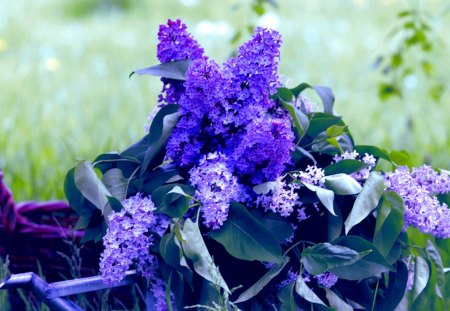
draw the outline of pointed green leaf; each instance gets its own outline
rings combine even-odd
[[[332,268],[349,265],[355,263],[372,251],[368,251],[359,252],[345,246],[333,245],[329,243],[321,243],[307,248],[301,254],[302,258],[301,261],[306,269],[310,274],[317,275],[327,271]]]
[[[149,75],[167,78],[177,80],[186,81],[186,74],[188,70],[189,66],[191,62],[190,60],[176,60],[178,61],[173,61],[160,64],[150,67],[142,69],[137,70],[131,73],[130,78],[133,74],[144,75]]]
[[[417,256],[415,259],[414,282],[412,292],[412,302],[414,302],[417,298],[420,295],[427,285],[429,280],[430,280],[430,268],[428,263],[427,260],[420,256]]]
[[[252,298],[258,294],[266,285],[282,271],[289,261],[289,257],[284,257],[282,263],[276,264],[268,271],[254,284],[249,288],[242,293],[234,303],[239,303],[244,302]]]
[[[353,311],[353,308],[348,304],[340,297],[335,293],[331,290],[327,288],[324,288],[326,293],[326,297],[331,307],[337,309],[335,310],[344,311]]]
[[[286,102],[291,102],[293,99],[293,95],[291,91],[287,88],[281,87],[282,88],[278,88],[277,91],[276,95],[283,101]]]
[[[384,177],[380,173],[376,172],[371,172],[362,189],[356,199],[353,207],[351,211],[344,224],[345,226],[345,232],[347,235],[351,228],[352,228],[366,218],[376,207],[384,191],[385,186],[384,183]]]
[[[334,192],[330,190],[322,188],[318,188],[316,191],[316,194],[320,201],[333,216],[336,216],[336,214],[334,210]]]
[[[339,195],[351,195],[360,193],[362,189],[361,185],[352,177],[346,174],[341,173],[339,174],[331,175],[324,177],[325,180],[324,184],[326,188],[331,190],[335,193]]]
[[[258,220],[249,213],[245,206],[241,204],[233,202],[230,206],[228,218],[221,228],[210,233],[210,236],[224,246],[228,253],[237,258],[244,260],[251,260],[266,261],[280,263],[282,260],[280,243],[270,231]]]
[[[326,306],[324,302],[315,294],[313,290],[308,287],[305,281],[301,275],[301,273],[299,273],[299,275],[295,283],[295,290],[298,295],[309,302]]]
[[[322,86],[314,86],[313,88],[321,99],[324,109],[324,113],[331,114],[333,114],[333,107],[335,98],[331,88]]]
[[[366,254],[363,258],[352,264],[329,269],[330,273],[331,272],[340,278],[348,280],[359,280],[374,276],[379,276],[383,273],[389,271],[395,271],[395,269],[380,253],[373,244],[358,236],[342,236],[332,243],[334,244],[347,247],[357,252],[365,252],[370,251],[370,253]]]
[[[325,137],[330,138],[332,138],[337,137],[341,135],[346,131],[348,127],[345,125],[333,125],[326,129],[325,133]]]
[[[445,277],[443,263],[441,256],[439,252],[432,242],[429,239],[427,242],[426,251],[430,259],[434,266],[436,275],[436,293],[438,297],[443,298],[443,293],[445,293]]]
[[[400,151],[394,150],[389,154],[389,158],[397,165],[402,166],[406,166],[411,167],[413,166],[413,162],[410,156],[407,151],[402,150]]]
[[[373,243],[383,256],[387,257],[402,231],[404,222],[404,206],[403,201],[397,193],[390,191],[386,191],[383,195],[377,208],[377,217],[374,236]]]
[[[399,259],[396,272],[389,272],[388,284],[387,288],[384,290],[382,294],[377,297],[377,310],[387,310],[395,308],[401,301],[405,294],[408,276],[408,270],[405,263]]]
[[[102,181],[106,188],[108,189],[112,196],[119,200],[121,202],[125,200],[127,191],[128,179],[124,177],[121,169],[117,168],[112,168],[104,173],[103,178],[102,176]]]
[[[295,283],[286,286],[279,290],[277,296],[281,303],[281,307],[280,311],[298,311],[298,306],[295,300],[293,293],[294,291],[294,287]]]
[[[98,178],[91,163],[87,161],[83,161],[78,164],[75,168],[74,173],[74,180],[77,187],[83,196],[99,209],[102,213],[106,220],[112,211],[112,210],[108,202],[107,196],[111,196],[111,194],[102,182]]]
[[[203,239],[197,223],[193,223],[190,219],[187,219],[184,224],[182,232],[183,237],[182,242],[184,253],[192,262],[195,270],[198,274],[210,282],[223,288],[226,292],[231,293],[217,266],[216,267]]]
[[[369,165],[363,162],[358,160],[349,159],[345,159],[335,163],[331,164],[324,168],[324,171],[326,176],[333,175],[341,173],[346,174],[351,174],[359,171],[369,166]]]

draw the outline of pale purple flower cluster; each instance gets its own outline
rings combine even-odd
[[[136,265],[136,269],[141,272],[144,277],[152,277],[152,266],[156,263],[156,258],[149,253],[149,247],[153,245],[153,240],[152,229],[158,227],[159,223],[157,217],[154,213],[156,209],[150,197],[143,197],[140,193],[123,201],[123,209],[119,212],[113,212],[110,218],[107,232],[103,239],[105,249],[101,255],[100,264],[100,269],[104,282],[108,284],[113,284],[118,282],[124,277],[125,273],[133,263]]]
[[[376,160],[374,156],[367,153],[365,153],[365,155],[361,157],[359,153],[355,151],[350,152],[346,151],[343,154],[334,156],[333,159],[336,163],[342,160],[346,159],[359,160],[368,165],[369,166],[357,172],[351,174],[350,176],[354,178],[354,179],[358,181],[362,181],[366,180],[369,176],[372,170],[376,165]]]
[[[237,182],[237,177],[233,175],[228,166],[228,159],[224,154],[217,153],[211,153],[201,158],[198,165],[190,170],[190,182],[196,189],[195,198],[199,200],[202,204],[201,209],[205,225],[210,228],[215,229],[220,228],[226,220],[228,216],[229,205],[231,201],[241,201],[246,198],[245,193],[241,185]]]
[[[324,171],[323,169],[316,166],[312,166],[308,165],[305,171],[300,171],[298,174],[294,174],[294,177],[298,178],[300,181],[309,184],[315,185],[321,187],[323,186],[323,179],[325,175]]]
[[[338,277],[332,273],[328,271],[325,272],[321,274],[313,276],[317,281],[319,285],[321,285],[327,288],[330,288],[335,285],[338,279]]]
[[[440,194],[444,194],[450,192],[450,178],[449,174],[445,172],[439,173],[432,167],[428,165],[424,165],[420,167],[412,169],[411,175],[419,185],[426,189],[429,193],[435,195]]]
[[[416,227],[424,233],[429,233],[440,238],[450,238],[450,210],[446,204],[441,204],[435,196],[435,194],[448,192],[449,182],[448,175],[433,173],[431,167],[423,166],[420,168],[416,169],[411,172],[408,167],[399,167],[393,172],[385,174],[385,183],[389,190],[397,192],[403,200],[405,205],[405,228],[412,225]]]
[[[267,211],[271,211],[274,213],[278,213],[284,217],[288,217],[294,212],[295,208],[299,207],[303,204],[299,199],[298,193],[296,191],[299,187],[299,185],[294,183],[287,183],[280,177],[275,181],[276,183],[275,187],[268,193],[257,197],[256,204],[261,206]],[[298,214],[304,213],[304,209],[299,209],[303,211]],[[305,214],[304,219],[308,218]]]

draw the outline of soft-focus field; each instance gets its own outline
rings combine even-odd
[[[386,148],[405,149],[413,154],[416,161],[426,160],[439,167],[450,168],[450,124],[450,90],[446,91],[439,104],[430,100],[422,87],[428,83],[421,74],[409,76],[405,98],[381,103],[377,94],[381,74],[370,67],[377,56],[390,48],[386,35],[398,21],[395,14],[410,7],[407,1],[350,1],[279,1],[279,9],[268,8],[269,13],[258,19],[250,8],[249,1],[208,1],[204,0],[128,1],[127,9],[112,9],[110,4],[119,1],[103,0],[102,9],[88,4],[95,1],[53,0],[0,0],[0,165],[18,200],[63,198],[62,187],[66,171],[80,159],[91,159],[101,152],[123,149],[143,135],[146,117],[155,103],[160,87],[159,79],[147,76],[127,78],[132,70],[156,64],[155,52],[158,26],[169,18],[181,18],[186,22],[197,39],[216,60],[223,61],[237,44],[228,43],[236,31],[247,27],[248,23],[272,25],[283,34],[281,71],[292,83],[305,82],[330,86],[335,91],[337,112],[344,117],[358,143],[379,145]],[[433,57],[439,65],[434,75],[448,85],[450,68],[450,16],[447,1],[420,1],[431,15],[434,29],[442,40]],[[413,126],[406,127],[410,118]]]

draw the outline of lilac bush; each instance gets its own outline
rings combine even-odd
[[[151,114],[149,131],[142,139],[122,152],[100,155],[91,166],[83,162],[67,174],[66,189],[71,206],[81,215],[85,227],[96,234],[90,238],[103,239],[105,249],[100,260],[100,269],[106,283],[112,284],[120,280],[128,269],[135,267],[148,282],[158,310],[191,307],[225,310],[230,309],[251,310],[256,307],[287,309],[330,307],[337,309],[393,309],[402,299],[414,307],[421,307],[427,300],[422,298],[428,288],[436,288],[436,295],[442,298],[444,271],[440,250],[435,244],[450,237],[450,177],[446,171],[439,172],[430,166],[410,168],[411,161],[405,152],[390,152],[374,146],[356,145],[342,118],[333,114],[334,96],[329,88],[303,83],[290,89],[282,84],[278,74],[281,38],[276,30],[256,28],[252,37],[240,47],[235,55],[221,65],[208,58],[180,20],[170,20],[159,28],[157,55],[162,64],[136,72],[160,76],[163,86],[156,110]],[[418,228],[429,241],[427,245],[415,245],[410,226]],[[103,215],[106,233],[84,218]],[[323,105],[323,112],[305,93],[315,91]],[[412,278],[411,266],[423,278]],[[102,174],[102,180],[98,179],[94,167]]]

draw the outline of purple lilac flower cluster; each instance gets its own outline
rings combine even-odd
[[[156,233],[161,231],[157,217],[154,213],[156,208],[150,198],[138,194],[123,201],[123,209],[119,212],[114,212],[110,217],[108,229],[106,234],[103,239],[105,249],[101,255],[100,264],[100,271],[106,284],[113,284],[118,282],[124,277],[125,273],[132,264],[136,264],[136,268],[146,277],[152,277],[152,267],[156,263],[156,258],[149,253],[149,247],[153,245],[153,236],[149,231],[155,228]]]
[[[231,201],[240,201],[245,200],[245,192],[242,187],[237,181],[237,177],[232,174],[228,166],[228,160],[226,156],[220,153],[215,152],[205,156],[200,160],[199,165],[191,169],[190,174],[190,181],[192,185],[196,187],[195,197],[202,203],[201,210],[205,225],[210,228],[217,229],[227,220],[229,205]]]
[[[190,59],[191,60],[202,58],[204,53],[203,48],[198,43],[186,30],[187,26],[178,19],[174,21],[168,20],[167,25],[162,24],[159,28],[158,37],[159,42],[157,46],[157,57],[160,62],[163,63],[180,60]],[[184,89],[182,81],[171,80],[162,77],[163,88],[159,98],[159,102],[172,103],[177,103]]]
[[[226,192],[225,185],[236,192],[243,187],[238,184],[244,179],[255,185],[267,181],[277,179],[291,163],[291,153],[294,149],[294,135],[291,129],[291,122],[286,112],[279,108],[271,98],[280,84],[278,75],[279,51],[282,37],[275,31],[261,28],[257,28],[251,40],[240,47],[236,56],[230,59],[221,67],[216,63],[203,55],[203,50],[187,31],[185,25],[178,19],[160,27],[158,51],[157,56],[162,63],[181,59],[190,59],[191,63],[186,74],[186,81],[180,85],[166,85],[161,100],[168,104],[179,103],[180,118],[166,145],[167,157],[176,164],[190,169],[190,183],[198,188],[197,197],[203,204],[203,216],[208,227],[218,228],[227,217],[229,201],[236,200],[235,193]],[[211,175],[214,169],[226,169]],[[219,160],[211,158],[215,154]]]
[[[386,173],[385,178],[385,183],[388,189],[397,192],[403,200],[405,205],[405,228],[412,225],[416,227],[424,233],[429,233],[440,238],[450,238],[450,210],[446,204],[440,204],[435,195],[449,192],[450,182],[449,176],[445,173],[439,174],[429,166],[424,166],[414,169],[411,172],[408,167],[398,167],[394,172]]]
[[[238,55],[226,62],[222,68],[205,56],[194,59],[187,72],[183,91],[177,102],[180,106],[181,117],[167,144],[167,157],[183,167],[195,166],[203,154],[219,151],[229,156],[229,167],[240,176],[245,175],[249,176],[254,184],[277,178],[291,161],[290,154],[294,147],[294,135],[291,130],[291,123],[285,111],[270,111],[276,104],[270,97],[279,85],[278,70],[279,49],[281,42],[280,36],[277,32],[261,28],[257,28],[252,39],[239,48]],[[184,37],[191,37],[183,26]],[[166,41],[162,41],[159,45],[164,45]],[[163,28],[172,27],[173,23]],[[177,31],[182,28],[176,26]],[[175,45],[175,49],[181,48]]]
[[[365,153],[365,155],[361,157],[359,153],[355,151],[350,152],[346,151],[345,152],[339,155],[334,155],[333,159],[336,163],[342,160],[348,159],[355,160],[359,160],[368,165],[369,166],[359,171],[352,174],[351,175],[354,179],[358,181],[362,181],[366,180],[369,176],[371,171],[375,166],[376,164],[376,160],[374,156],[369,154]]]

